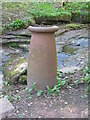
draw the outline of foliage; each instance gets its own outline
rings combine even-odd
[[[88,85],[90,82],[90,71],[87,65],[83,71],[84,79],[84,80]]]
[[[5,25],[6,28],[9,29],[15,30],[19,28],[23,28],[27,26],[26,22],[19,19],[17,19],[11,23]]]
[[[7,81],[3,81],[3,86],[9,86],[9,82]]]
[[[80,18],[80,15],[82,19],[81,19],[83,22],[87,22],[87,20],[89,21],[88,9],[89,5],[88,2],[71,2],[64,5],[66,6],[60,7],[62,6],[56,7],[51,3],[47,2],[43,3],[45,2],[35,2],[37,3],[29,2],[22,3],[20,2],[16,2],[14,3],[10,2],[7,4],[8,3],[3,3],[3,17],[2,15],[3,21],[2,19],[3,26],[5,29],[9,29],[14,30],[21,28],[27,28],[27,26],[31,24],[35,24],[35,20],[39,18],[43,20],[47,20],[46,19],[50,21],[53,20],[57,20],[55,21],[62,20],[75,20],[73,21],[78,22],[77,18],[78,19]],[[58,4],[60,4],[59,2]]]
[[[18,48],[18,43],[9,43],[9,46],[13,47]]]
[[[39,17],[44,16],[42,17],[46,16],[50,16],[48,17],[53,16],[55,17],[56,16],[69,14],[68,11],[64,11],[63,7],[62,9],[56,8],[53,7],[53,4],[49,3],[39,3],[41,4],[36,3],[35,5],[34,3],[34,8],[31,12],[31,10],[27,12],[29,12],[29,14],[31,14],[35,17]],[[36,12],[36,10],[37,10],[37,11]]]
[[[16,30],[21,28],[25,28],[28,27],[29,24],[33,24],[34,22],[34,21],[31,17],[30,19],[28,18],[29,19],[26,18],[25,20],[17,19],[13,21],[10,23],[6,24],[2,27],[5,27],[2,29],[6,28],[4,29]]]
[[[0,27],[0,35],[4,34],[4,28],[2,27]]]
[[[90,19],[90,14],[89,16],[88,11],[82,11],[84,12],[78,11],[73,11],[72,14],[72,21],[75,22],[76,22],[89,23]]]
[[[11,96],[7,94],[5,96],[12,104],[14,100],[20,100],[20,96],[16,95],[15,96]]]
[[[46,93],[48,95],[52,94],[53,95],[58,95],[59,91],[60,93],[60,88],[64,87],[66,87],[64,86],[69,84],[70,86],[79,84],[81,80],[77,80],[72,83],[68,83],[68,82],[65,78],[65,74],[63,73],[61,73],[58,69],[57,74],[57,84],[52,88],[51,88],[48,86],[46,86],[47,90],[45,91],[40,90],[36,90],[38,98],[39,97],[43,94],[41,93]],[[84,75],[83,79],[88,85],[90,83],[90,79],[89,76],[90,78],[89,74],[90,72],[87,66],[83,69],[83,75]],[[35,85],[34,88],[35,90]]]
[[[41,97],[39,96],[44,95],[50,96],[48,95],[54,95],[52,96],[58,95],[59,91],[60,93],[60,88],[65,87],[67,85],[69,85],[70,88],[70,86],[73,87],[71,86],[76,85],[80,83],[81,83],[82,79],[78,80],[73,81],[75,82],[70,83],[66,80],[65,75],[65,74],[60,72],[60,70],[58,70],[57,73],[57,84],[53,86],[53,88],[48,87],[50,86],[46,86],[46,90],[44,91],[36,88],[36,82],[34,83],[33,84],[31,88],[29,90],[28,88],[26,89],[28,92],[30,96],[28,97],[30,97],[32,92],[36,92],[37,93],[37,97]],[[87,67],[83,67],[82,72],[83,70],[83,77],[82,75],[83,81],[85,81],[85,83],[89,84],[90,82],[90,75],[89,77],[90,72],[88,67],[86,66]],[[14,98],[11,96],[10,98],[7,94],[6,96],[12,103],[14,99],[20,99],[18,96]],[[9,84],[7,81],[2,84],[5,86],[9,85]],[[70,75],[70,73],[67,74]]]
[[[29,94],[30,92],[31,94],[32,90],[37,91],[36,86],[35,88],[36,83],[37,82],[33,83],[31,88],[29,89],[27,88]]]
[[[37,93],[37,96],[40,97],[43,91],[41,90],[40,89]]]

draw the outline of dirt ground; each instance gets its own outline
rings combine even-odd
[[[35,92],[31,93],[30,95],[25,88],[27,87],[19,84],[18,84],[10,86],[11,87],[5,90],[5,87],[4,90],[6,93],[9,93],[9,96],[12,95],[15,97],[16,96],[16,98],[13,99],[12,103],[15,108],[15,111],[14,111],[7,116],[9,118],[88,118],[88,100],[87,85],[83,83],[79,84],[79,85],[77,84],[73,86],[72,85],[70,82],[68,85],[63,88],[61,88],[59,94],[55,96],[51,95],[47,96],[48,95],[44,94],[40,97],[37,97],[37,94]],[[78,72],[73,76],[73,80],[75,80],[74,77],[80,78],[79,77],[81,76],[79,72]],[[20,99],[16,99],[17,97],[18,96],[20,96]],[[72,78],[72,75],[71,76]],[[69,78],[70,80],[70,77]]]
[[[75,88],[61,89],[61,90],[58,96],[56,97],[50,96],[48,97],[42,96],[39,98],[38,99],[36,95],[34,96],[31,95],[31,97],[29,96],[27,97],[28,93],[27,95],[25,91],[21,94],[21,100],[16,103],[15,105],[16,111],[7,117],[16,118],[16,117],[23,118],[87,118],[88,116],[88,104],[87,95],[85,93],[85,85],[81,85],[83,86],[78,86]]]

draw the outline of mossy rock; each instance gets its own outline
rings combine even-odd
[[[19,83],[23,84],[27,84],[27,76],[25,75],[21,75],[19,78]]]
[[[55,22],[69,22],[70,24],[71,20],[71,14],[64,14],[66,13],[59,15],[53,15],[39,16],[34,18],[37,24],[42,24],[40,23],[49,24],[55,24]]]
[[[24,58],[19,58],[17,59],[12,59],[10,60],[6,63],[4,68],[3,69],[4,78],[10,82],[11,83],[16,83],[18,80],[20,76],[20,75],[28,73],[27,72],[27,68],[28,64],[26,59]]]
[[[75,29],[80,29],[87,26],[83,25],[85,24],[72,23],[68,24],[65,26],[67,28],[77,30]]]
[[[63,47],[62,52],[69,53],[70,54],[74,54],[74,52],[78,49],[74,47],[71,46],[71,45],[67,45]]]

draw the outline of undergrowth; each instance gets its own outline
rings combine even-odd
[[[81,19],[84,23],[90,20],[88,19],[90,18],[88,14],[88,10],[89,4],[88,2],[72,2],[68,3],[63,6],[57,6],[53,5],[57,3],[53,3],[45,2],[46,3],[41,2],[37,3],[39,2],[34,3],[32,2],[27,2],[23,3],[19,2],[18,4],[18,2],[14,3],[10,2],[8,3],[3,3],[2,7],[3,7],[2,24],[2,31],[3,33],[5,29],[14,30],[22,28],[27,28],[27,26],[34,24],[35,24],[35,19],[42,18],[42,20],[44,20],[46,19],[50,21],[53,20],[57,20],[55,21],[61,20],[65,20],[65,19],[70,21],[71,20],[76,20],[73,22],[77,21],[75,22],[80,22],[79,17],[81,18]],[[59,1],[58,5],[62,4]]]
[[[90,71],[88,66],[84,67],[82,69],[82,78],[81,78],[78,80],[73,81],[73,83],[68,83],[67,79],[65,78],[65,74],[60,72],[60,70],[57,71],[57,84],[53,86],[53,88],[48,87],[50,86],[46,86],[46,90],[37,89],[36,87],[36,83],[33,83],[32,87],[29,89],[26,87],[26,89],[28,93],[28,98],[32,98],[32,95],[34,91],[37,95],[37,97],[42,97],[40,96],[44,95],[48,97],[49,95],[56,96],[60,93],[61,88],[63,88],[69,86],[69,88],[70,88],[81,83],[84,83],[88,85],[90,84]],[[9,96],[7,93],[6,96],[12,103],[15,99],[18,100],[20,99],[20,96]],[[4,81],[3,84],[3,86],[9,86],[11,85],[7,82],[9,81]],[[86,92],[89,91],[90,91],[88,87],[87,86]],[[70,73],[67,74],[70,75]]]

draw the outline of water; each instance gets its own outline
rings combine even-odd
[[[64,63],[64,59],[67,59],[74,54],[75,51],[75,55],[76,54],[75,50],[76,51],[80,48],[88,47],[88,38],[78,38],[74,40],[71,45],[67,45],[63,47],[62,51],[59,53],[57,52],[57,68],[59,68],[63,67]],[[1,62],[3,65],[11,58],[13,58],[13,59],[17,57],[23,57],[28,58],[28,52],[24,52],[23,50],[17,49],[19,52],[16,52],[14,51],[8,47],[5,47],[4,45],[3,50],[0,48],[0,62],[1,60],[0,65],[1,68]],[[58,52],[58,48],[56,45],[56,48]]]
[[[69,54],[62,52],[61,53],[57,53],[57,67],[58,69],[63,67],[63,63],[64,59],[68,58],[69,56],[70,58],[70,54]]]
[[[67,59],[72,55],[76,54],[76,51],[79,49],[88,47],[88,38],[78,38],[73,41],[72,42],[70,45],[67,45],[63,47],[62,51],[63,52],[57,53],[57,68],[60,68],[64,66],[63,63],[64,65],[64,59]],[[57,46],[56,45],[56,47],[57,47]]]
[[[88,47],[88,38],[79,38],[75,39],[73,42],[72,40],[73,46],[80,46],[80,48],[83,48]]]

